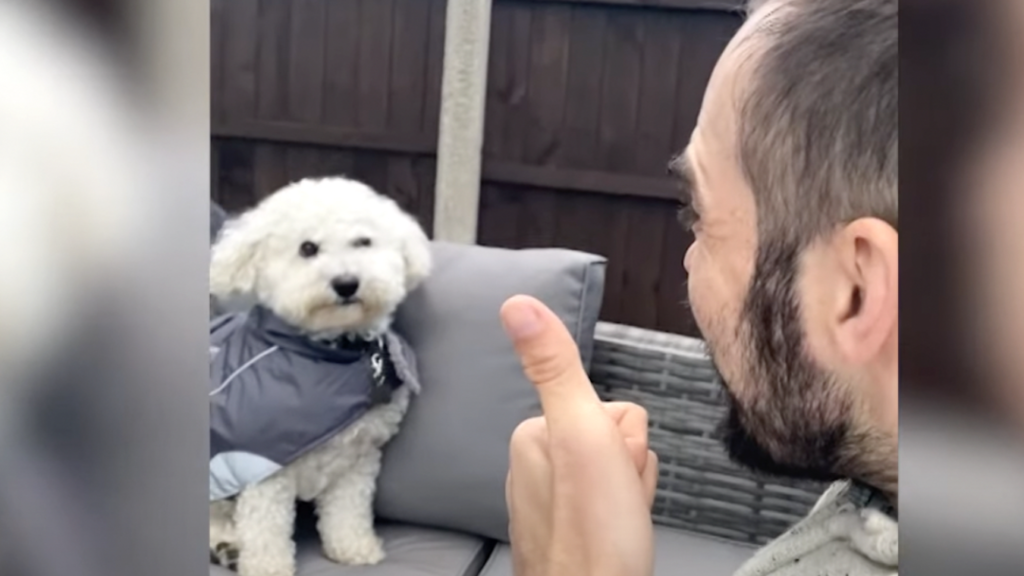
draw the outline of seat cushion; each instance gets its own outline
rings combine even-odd
[[[515,427],[523,420],[539,413],[539,402],[500,323],[499,310],[506,298],[523,293],[542,300],[562,319],[576,339],[585,363],[589,360],[603,293],[605,260],[599,256],[558,249],[511,250],[441,243],[433,244],[434,270],[424,284],[399,308],[395,326],[415,351],[423,391],[413,402],[397,436],[386,446],[376,505],[378,517],[413,524],[450,529],[507,541],[507,515],[503,493],[508,464],[508,442]]]
[[[654,576],[678,576],[684,574],[704,576],[730,576],[755,552],[756,548],[746,545],[708,537],[696,535],[673,529],[658,526],[655,530],[655,565]],[[505,544],[498,544],[479,576],[513,576],[510,547]]]
[[[381,523],[378,527],[378,533],[385,541],[386,558],[380,565],[365,567],[351,567],[332,562],[323,555],[318,538],[312,528],[299,529],[297,533],[297,576],[476,576],[485,561],[493,545],[480,538],[458,533],[398,524]],[[237,576],[237,574],[219,566],[211,565],[210,576]]]

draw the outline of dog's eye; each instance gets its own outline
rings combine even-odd
[[[370,247],[372,244],[372,239],[365,237],[361,237],[354,240],[351,244],[353,247],[360,248]]]
[[[319,247],[316,243],[309,241],[304,241],[300,246],[299,251],[300,255],[304,258],[311,258],[317,255],[319,251]]]

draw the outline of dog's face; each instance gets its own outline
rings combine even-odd
[[[413,218],[401,211],[396,203],[360,183],[343,178],[298,181],[280,190],[227,226],[212,250],[210,294],[221,297],[234,293],[253,293],[262,304],[285,320],[310,333],[344,333],[374,329],[390,315],[410,290],[416,287],[430,271],[430,257],[427,236]]]

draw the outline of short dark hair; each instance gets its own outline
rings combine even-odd
[[[840,224],[862,217],[878,217],[898,229],[898,0],[784,0],[753,3],[752,10],[773,10],[746,41],[759,43],[749,63],[752,83],[739,102],[739,161],[756,200],[760,239],[794,245],[799,249]]]
[[[756,202],[758,239],[754,270],[743,306],[740,330],[751,379],[761,395],[744,403],[735,400],[723,429],[732,458],[765,472],[820,480],[853,477],[878,487],[895,485],[895,470],[889,465],[896,447],[853,421],[854,401],[833,373],[818,365],[808,352],[798,287],[802,250],[843,223],[864,217],[877,217],[898,226],[898,55],[897,0],[768,0],[754,9],[770,11],[742,42],[750,43],[749,88],[738,97],[739,163]]]

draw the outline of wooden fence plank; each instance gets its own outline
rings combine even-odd
[[[635,11],[622,11],[609,18],[605,43],[601,114],[599,122],[599,139],[602,169],[619,174],[632,172],[634,168],[632,143],[635,132],[642,50],[642,17]],[[608,232],[609,264],[606,271],[606,318],[613,321],[625,321],[628,317],[625,299],[627,274],[634,264],[627,261],[628,255],[625,239],[630,232],[628,216],[632,207],[627,208],[621,201],[606,204],[602,229]]]
[[[424,123],[422,132],[436,139],[438,134],[440,111],[442,72],[445,29],[445,22],[446,0],[421,0],[430,2],[429,21],[428,25],[429,29],[427,55],[427,69],[424,99]]]
[[[435,197],[434,191],[436,176],[436,159],[428,156],[416,156],[413,165],[419,188],[417,216],[421,225],[432,238],[433,236],[434,204]]]
[[[288,117],[292,120],[311,123],[321,121],[323,116],[323,101],[325,66],[326,18],[326,0],[291,0],[291,22],[289,50],[288,105]]]
[[[480,211],[478,225],[478,241],[481,245],[498,247],[515,248],[520,247],[519,224],[520,203],[515,191],[501,185],[484,182],[481,187]]]
[[[388,105],[389,131],[400,133],[420,133],[423,125],[424,95],[426,82],[429,30],[428,25],[430,2],[422,0],[395,0],[394,17],[393,44],[391,58]]]
[[[357,126],[365,130],[378,132],[386,130],[388,122],[388,85],[390,72],[392,33],[392,20],[394,0],[361,0],[360,11],[358,97],[357,107],[358,111]]]
[[[512,84],[509,65],[511,45],[511,13],[508,2],[497,2],[492,5],[492,20],[490,38],[484,134],[483,159],[502,158],[506,152],[505,147],[506,141],[504,137],[508,117]]]
[[[354,170],[354,156],[351,150],[347,150],[329,149],[330,152],[325,159],[325,170],[332,174],[353,178]]]
[[[277,144],[260,142],[254,144],[254,170],[253,187],[255,202],[274,192],[289,183],[289,177],[287,169],[286,147]]]
[[[603,104],[600,125],[600,141],[603,152],[602,166],[613,172],[634,172],[635,168],[633,143],[635,134],[639,95],[640,72],[642,68],[643,20],[641,15],[630,10],[609,19],[606,42],[602,100]]]
[[[389,191],[388,157],[385,155],[359,150],[361,151],[354,151],[353,177],[367,184],[379,192],[387,195]]]
[[[568,62],[570,11],[566,5],[539,5],[533,12],[529,67],[530,66],[526,105],[530,113],[527,127],[524,157],[525,163],[537,165],[548,165],[553,162],[561,144],[561,127],[565,103]]]
[[[335,172],[331,160],[332,150],[317,146],[288,146],[287,151],[287,171],[290,183],[306,178],[318,178],[339,175]]]
[[[326,25],[327,29],[325,65],[324,108],[324,123],[330,125],[355,129],[357,112],[359,30],[360,26],[359,0],[332,0],[327,4]]]
[[[601,197],[583,192],[560,191],[556,192],[552,191],[556,201],[555,210],[558,216],[558,221],[553,245],[598,254],[603,251],[603,245],[600,238],[601,234],[595,234],[595,210],[600,204]]]
[[[290,27],[290,7],[292,0],[260,0],[258,27],[257,118],[269,120],[281,120],[287,118],[288,66],[288,54],[289,46],[288,39]]]
[[[558,227],[557,195],[547,190],[523,187],[514,190],[521,204],[521,209],[518,219],[518,234],[520,239],[519,246],[526,248],[536,248],[549,247],[554,245],[555,234]]]
[[[317,148],[310,146],[284,146],[285,166],[285,172],[289,183],[296,182],[308,178],[314,178],[318,176],[316,169],[317,160],[316,157]]]
[[[599,253],[607,257],[605,294],[601,317],[609,321],[621,323],[628,323],[630,319],[624,313],[624,296],[623,286],[625,273],[630,264],[626,250],[625,238],[628,232],[626,215],[632,208],[632,204],[623,199],[608,196],[596,199],[593,221],[593,231],[600,231],[599,237],[601,249]]]
[[[393,199],[408,212],[416,214],[419,208],[418,187],[415,175],[413,171],[413,157],[392,155],[386,158],[386,163],[388,188],[386,194]]]
[[[239,118],[250,119],[254,117],[256,112],[256,63],[257,43],[256,32],[259,13],[259,0],[233,0],[224,15],[228,18],[223,24],[223,60],[221,72],[224,76],[221,80],[224,102],[231,104],[221,111],[220,118]]]
[[[654,176],[663,175],[674,148],[673,135],[677,74],[680,67],[680,36],[677,31],[679,17],[649,18],[644,21],[645,35],[643,51],[639,108],[635,144],[635,161],[638,172]]]
[[[628,281],[624,283],[622,300],[625,314],[633,322],[643,326],[657,326],[659,308],[658,306],[662,272],[664,265],[663,256],[664,231],[668,219],[673,217],[673,204],[666,202],[648,200],[644,202],[635,202],[629,213],[628,234],[620,240],[627,244],[626,251],[629,256]]]
[[[570,31],[570,42],[565,117],[563,121],[564,139],[558,165],[572,168],[595,169],[600,168],[598,140],[598,126],[602,102],[601,98],[604,60],[604,43],[607,20],[606,11],[584,6],[573,7]]]
[[[220,141],[215,146],[217,161],[213,171],[217,180],[215,200],[228,212],[236,212],[249,207],[257,201],[254,182],[254,147],[252,143],[239,141]]]
[[[673,146],[674,104],[677,71],[679,67],[680,40],[675,30],[680,18],[674,14],[663,18],[646,18],[643,22],[644,33],[637,127],[634,140],[634,166],[639,173],[662,176]],[[665,260],[665,229],[674,219],[674,202],[649,200],[634,203],[629,213],[628,234],[624,239],[630,262],[624,282],[622,299],[625,315],[633,323],[645,326],[657,326],[663,310],[661,305],[663,291],[672,292],[665,282],[667,264]]]
[[[532,121],[527,97],[529,88],[530,77],[529,72],[531,44],[532,11],[529,6],[519,3],[510,5],[510,22],[509,22],[511,41],[509,53],[509,65],[510,91],[506,118],[505,145],[505,153],[500,157],[504,160],[522,160],[524,156],[529,125]]]
[[[227,14],[230,5],[228,0],[211,0],[210,31],[210,60],[211,120],[219,120],[222,116],[227,101],[223,93],[223,86],[229,80],[224,70],[224,46],[226,42],[225,33]]]

